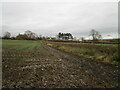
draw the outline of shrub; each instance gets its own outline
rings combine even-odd
[[[120,55],[119,57],[118,53],[114,53],[112,57],[112,60],[119,62],[120,62]]]

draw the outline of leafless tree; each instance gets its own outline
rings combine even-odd
[[[39,36],[37,34],[32,32],[32,31],[27,30],[26,32],[25,30],[25,35],[27,35],[28,39],[35,39]]]
[[[28,30],[26,32],[25,30],[25,35],[27,35],[28,39],[31,39],[32,32]]]
[[[5,32],[3,38],[5,39],[9,39],[11,35],[10,32]]]
[[[93,29],[90,31],[90,36],[91,36],[93,41],[99,40],[101,37],[102,39],[102,37],[99,32]]]
[[[80,38],[82,42],[83,41],[86,39],[83,37]]]

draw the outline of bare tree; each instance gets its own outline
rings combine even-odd
[[[40,40],[42,40],[42,35],[40,33],[38,36],[39,41]]]
[[[37,39],[38,37],[38,35],[37,34],[32,32],[31,35],[31,39]]]
[[[32,31],[27,30],[26,32],[25,30],[25,35],[27,35],[28,39],[35,39],[39,36],[37,34],[32,32]]]
[[[91,36],[93,41],[99,40],[102,36],[101,36],[99,32],[93,29],[92,29],[90,33],[90,37]]]
[[[27,35],[28,39],[31,39],[32,32],[28,30],[26,32],[25,30],[25,35]]]
[[[83,37],[80,38],[82,42],[83,41],[86,39]]]
[[[5,39],[9,39],[11,35],[10,32],[5,32],[3,38]]]

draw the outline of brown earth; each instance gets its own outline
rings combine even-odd
[[[3,73],[2,83],[3,88],[22,88],[20,87],[27,88],[33,88],[31,87],[40,88],[111,88],[118,87],[118,67],[111,65],[100,63],[90,60],[87,59],[83,57],[74,56],[74,55],[61,51],[55,49],[48,46],[43,45],[43,49],[37,52],[38,51],[15,51],[11,51],[3,50],[3,62],[2,60],[3,67],[2,65]],[[6,54],[8,58],[6,58]]]

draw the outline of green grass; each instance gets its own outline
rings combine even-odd
[[[41,45],[39,41],[35,41],[21,40],[2,40],[2,47],[6,49],[19,50],[27,50],[25,49],[30,50],[35,50],[42,47],[41,46]]]
[[[103,45],[114,46],[118,46],[120,44],[98,44],[100,43],[96,44],[97,45]]]
[[[24,64],[23,61],[24,63],[24,59],[33,59],[37,58],[41,55],[42,55],[43,50],[42,45],[40,42],[40,41],[25,40],[2,40],[2,58],[3,60],[7,60],[9,59],[10,61],[17,62],[23,64]]]

